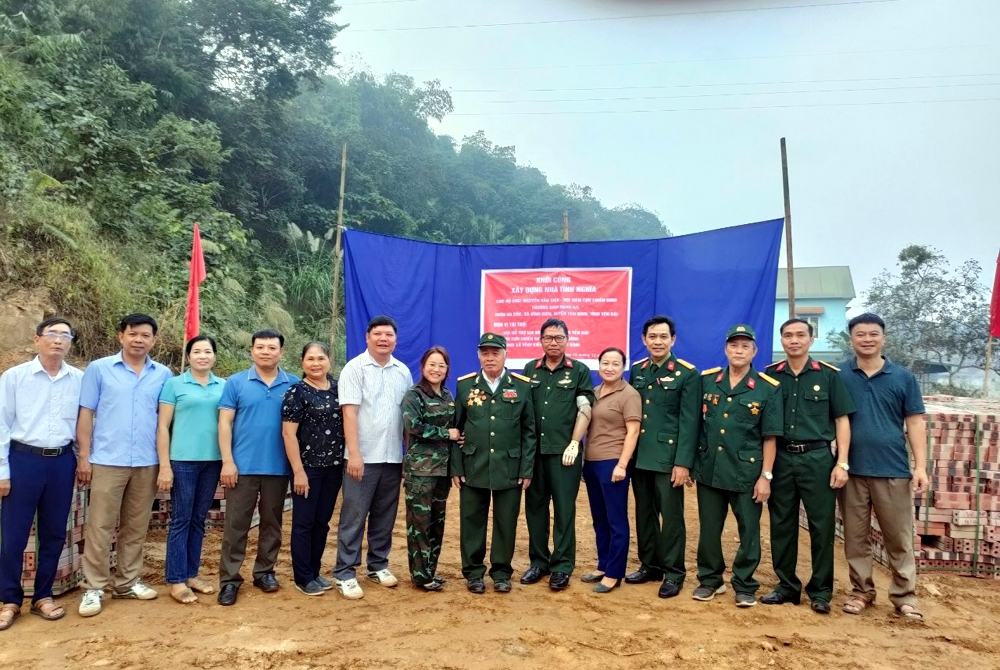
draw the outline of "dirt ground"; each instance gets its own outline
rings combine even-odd
[[[235,607],[222,608],[211,595],[187,607],[170,600],[162,578],[165,532],[151,531],[146,550],[146,579],[158,587],[160,598],[146,602],[105,600],[105,610],[95,619],[83,619],[75,613],[81,596],[78,590],[59,599],[70,611],[63,620],[51,623],[27,614],[0,636],[0,666],[23,668],[225,668],[234,669],[385,668],[428,669],[579,668],[638,670],[648,668],[792,669],[817,668],[896,669],[944,665],[971,670],[1000,668],[1000,582],[943,575],[922,576],[920,590],[926,623],[899,621],[884,596],[889,575],[880,567],[876,576],[880,595],[877,605],[859,617],[839,611],[849,582],[840,546],[838,552],[835,612],[826,618],[811,612],[807,605],[736,609],[731,591],[707,604],[692,600],[697,524],[693,494],[688,497],[688,579],[679,598],[658,600],[656,584],[625,586],[606,595],[595,594],[575,576],[568,590],[553,594],[544,583],[523,587],[516,580],[527,566],[527,532],[521,515],[512,594],[469,595],[461,577],[458,545],[457,493],[453,491],[439,574],[449,579],[443,592],[425,593],[410,586],[406,564],[404,517],[401,504],[390,568],[402,579],[398,588],[388,590],[362,578],[365,599],[349,602],[333,592],[309,598],[293,589],[287,539],[291,513],[286,513],[285,543],[277,569],[282,591],[268,596],[246,584]],[[594,567],[596,558],[587,502],[582,490],[578,508],[578,576]],[[203,575],[217,577],[220,532],[214,531],[206,540]],[[764,558],[759,571],[763,595],[776,580],[770,566],[766,511],[764,515]],[[730,557],[735,550],[735,526],[731,518],[724,537]],[[807,541],[800,537],[800,577],[807,568]],[[324,563],[332,567],[337,541],[332,531]]]

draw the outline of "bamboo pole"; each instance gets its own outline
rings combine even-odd
[[[330,340],[331,351],[335,352],[339,329],[339,307],[338,303],[340,279],[340,270],[342,251],[343,214],[346,180],[347,141],[342,144],[341,165],[339,198],[336,223],[335,246],[333,257],[333,271],[332,284]]]
[[[787,268],[786,272],[788,288],[788,319],[796,318],[792,234],[790,200],[786,140],[782,136],[780,143],[784,204],[784,214],[786,249],[786,262]]]
[[[563,215],[563,241],[568,243],[569,239],[569,227],[568,210],[564,210]]]

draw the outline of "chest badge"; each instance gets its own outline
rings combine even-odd
[[[485,398],[485,393],[480,389],[474,388],[469,391],[467,406],[482,406]]]
[[[716,394],[712,397],[712,401],[713,405],[718,405],[720,395]]]
[[[566,385],[571,384],[572,380],[568,378],[566,378],[557,382],[557,384],[562,385]]]
[[[821,387],[818,385],[814,385],[813,390],[816,391],[820,391]]]
[[[517,394],[516,390],[512,389],[504,389],[502,396],[505,399],[517,399]]]

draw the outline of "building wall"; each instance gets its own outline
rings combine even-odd
[[[832,332],[839,332],[847,329],[847,308],[848,300],[841,298],[831,298],[829,299],[796,299],[796,306],[797,313],[801,308],[824,308],[823,314],[817,315],[818,329],[816,340],[811,349],[812,357],[833,362],[840,359],[842,355],[834,351],[826,338]],[[776,302],[773,340],[774,344],[773,360],[779,360],[785,357],[780,344],[780,325],[788,319],[788,300],[779,298]],[[800,317],[809,319],[812,315],[799,313]]]

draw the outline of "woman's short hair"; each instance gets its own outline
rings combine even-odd
[[[605,355],[611,352],[618,352],[622,359],[623,368],[627,361],[625,353],[620,348],[614,347],[608,347],[601,352],[598,358],[599,363]]]

